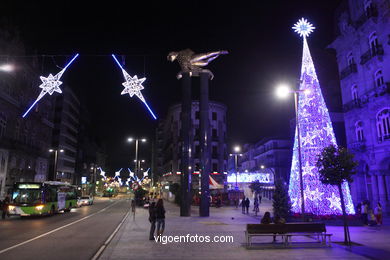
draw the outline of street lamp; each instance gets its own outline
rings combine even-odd
[[[15,71],[13,70],[15,69],[14,66],[11,64],[4,63],[6,64],[1,64],[0,67],[0,71],[9,72]]]
[[[280,98],[284,98],[288,97],[290,93],[294,93],[294,99],[296,119],[296,125],[298,141],[298,151],[299,171],[300,181],[301,201],[301,205],[302,217],[304,218],[305,209],[304,194],[303,182],[302,167],[301,145],[300,129],[299,124],[299,117],[298,108],[299,94],[302,93],[307,94],[311,91],[309,90],[291,90],[287,85],[281,84],[276,90],[276,95]]]
[[[144,142],[146,142],[146,139],[144,138],[131,138],[131,137],[127,139],[128,142],[132,142],[135,141],[135,158],[136,156],[135,161],[135,174],[138,178],[138,168],[139,170],[138,163],[138,145],[139,141]]]
[[[51,153],[54,153],[54,171],[53,180],[56,180],[57,178],[57,172],[58,156],[58,152],[62,153],[65,151],[62,149],[49,149],[50,154]]]
[[[230,156],[234,156],[235,162],[234,160],[235,164],[235,171],[236,179],[236,183],[235,185],[237,191],[238,188],[238,173],[237,175],[238,168],[237,170],[238,166],[238,156],[242,156],[241,152],[240,154],[241,148],[240,146],[236,146],[233,148],[234,152],[233,154],[230,154]]]

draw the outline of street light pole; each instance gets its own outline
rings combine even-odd
[[[135,174],[138,178],[139,177],[138,174],[139,170],[138,163],[138,151],[139,139],[142,142],[146,142],[146,139],[144,138],[141,139],[137,138],[133,139],[135,138],[128,138],[128,140],[126,141],[130,142],[135,141]]]
[[[138,172],[138,140],[139,142],[138,137],[135,141],[135,161],[136,159],[135,165],[136,163],[135,170],[135,174],[138,178],[139,177]]]
[[[237,171],[238,157],[237,159],[238,154],[233,155],[235,156],[235,170],[236,180],[236,184],[235,185],[237,191],[238,185],[238,176]]]
[[[311,90],[300,89],[296,90],[290,90],[287,86],[283,85],[277,89],[277,95],[282,98],[287,97],[289,93],[294,93],[295,114],[296,116],[296,123],[298,147],[298,158],[299,168],[300,186],[301,200],[301,204],[302,218],[305,219],[305,208],[303,180],[302,165],[301,144],[301,140],[299,122],[298,103],[299,105],[299,94],[302,93],[307,93]]]
[[[298,152],[299,170],[300,182],[301,198],[301,202],[302,218],[305,219],[304,214],[305,216],[305,210],[304,191],[303,181],[302,166],[301,146],[300,128],[299,125],[298,100],[300,98],[298,97],[299,91],[294,91],[294,97],[296,120],[296,124],[298,140]]]

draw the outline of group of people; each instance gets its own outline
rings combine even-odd
[[[249,214],[250,200],[244,196],[240,204],[242,208],[242,213],[245,214]],[[254,199],[254,205],[253,212],[254,210],[256,217],[258,213],[259,212],[259,208],[261,201],[262,198],[260,194],[259,196],[256,195]]]
[[[272,224],[270,223],[279,224],[285,224],[286,222],[286,221],[283,217],[275,216],[272,220],[270,212],[266,211],[268,212],[265,212],[263,218],[261,220],[261,224]],[[273,238],[273,242],[277,241],[276,240],[276,235],[274,235]]]
[[[377,225],[381,225],[383,224],[382,215],[382,206],[380,202],[378,202],[376,207],[374,209],[370,206],[370,202],[366,201],[363,201],[357,205],[357,214],[361,216],[362,221],[364,225],[373,226]]]
[[[149,221],[151,224],[149,236],[149,240],[154,240],[155,232],[156,230],[156,236],[158,237],[162,235],[164,231],[165,227],[165,210],[162,199],[158,199],[157,203],[153,202],[150,204],[149,209]],[[156,223],[157,225],[157,230],[156,227]]]

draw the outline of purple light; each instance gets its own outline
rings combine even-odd
[[[300,128],[301,140],[302,167],[304,198],[305,202],[305,211],[317,215],[342,215],[340,196],[337,186],[322,184],[319,178],[319,173],[316,164],[318,157],[324,148],[332,144],[337,145],[329,114],[321,92],[320,86],[306,39],[306,37],[303,37],[303,54],[302,61],[300,90],[310,90],[305,93],[300,92],[298,106],[299,119],[298,123]],[[297,133],[295,133],[295,138],[289,186],[289,194],[292,204],[292,211],[296,213],[301,213],[301,197],[298,154],[298,142]],[[355,212],[347,181],[342,186],[347,214],[355,214]]]

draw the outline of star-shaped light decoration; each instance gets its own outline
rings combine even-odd
[[[313,141],[315,137],[312,136],[308,134],[304,137],[302,137],[302,145],[306,145],[305,146],[309,144],[312,145],[314,145]]]
[[[60,72],[53,76],[51,73],[48,77],[39,76],[42,82],[42,84],[38,87],[42,89],[39,95],[35,101],[23,115],[23,119],[30,111],[40,99],[42,99],[44,95],[48,93],[50,95],[51,95],[55,92],[62,93],[62,91],[59,87],[62,83],[60,79],[67,68],[79,55],[80,54],[76,54]]]
[[[330,205],[329,207],[334,209],[337,210],[341,210],[341,205],[340,198],[333,193],[335,192],[332,192],[332,197],[328,198],[325,198],[330,201]]]
[[[142,84],[146,79],[147,78],[142,78],[138,79],[137,74],[133,77],[130,76],[122,66],[119,62],[114,54],[112,54],[112,56],[117,64],[121,69],[124,77],[126,81],[122,84],[125,88],[121,93],[121,95],[127,94],[127,93],[132,97],[135,95],[142,101],[147,108],[154,119],[158,119],[157,118],[147,103],[141,92],[144,88]]]
[[[312,201],[314,200],[312,195],[312,191],[310,189],[309,185],[307,185],[305,190],[304,191],[304,197]]]
[[[292,203],[292,207],[297,207],[301,206],[301,201],[300,197],[295,197],[297,198],[293,198],[291,199]]]
[[[311,191],[311,195],[312,201],[316,201],[321,200],[324,193],[325,192],[320,192],[318,188],[314,189],[316,190]]]
[[[302,167],[302,176],[308,175],[310,176],[314,176],[314,173],[312,171],[317,167],[311,166],[310,166],[308,161],[307,160],[305,166]]]
[[[132,77],[125,71],[123,71],[123,74],[125,78],[126,82],[122,83],[122,84],[125,88],[121,93],[121,95],[129,94],[131,98],[132,97],[135,95],[143,102],[145,102],[145,100],[141,92],[144,88],[142,85],[142,83],[147,79],[145,78],[140,78],[139,80],[136,74],[134,77]]]
[[[314,31],[315,27],[304,18],[302,18],[291,28],[296,32],[302,37],[306,37],[311,33]]]

